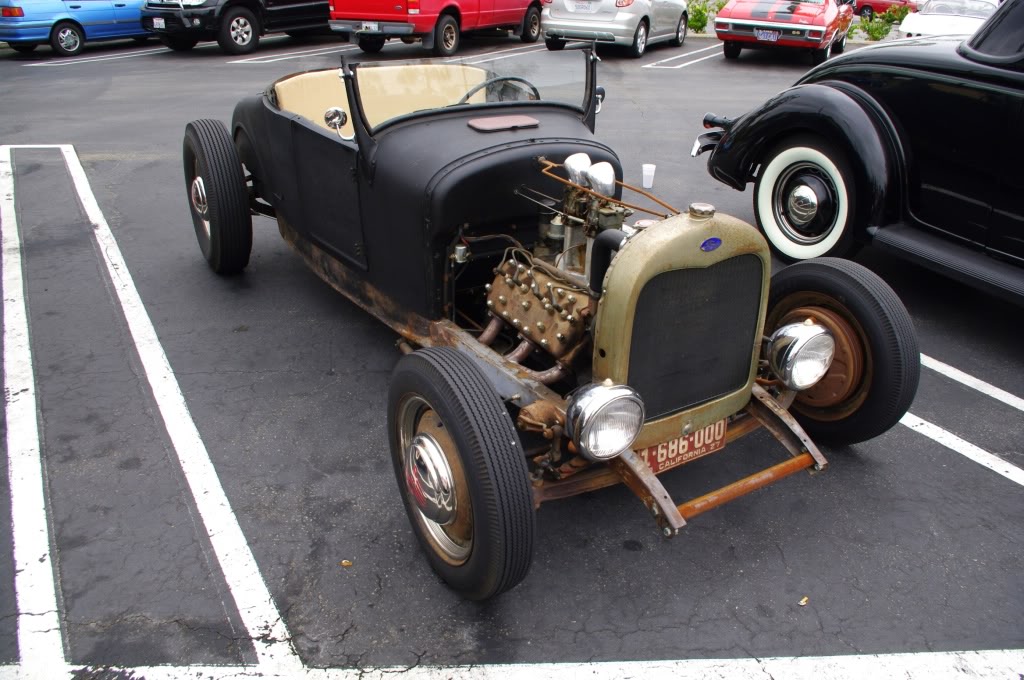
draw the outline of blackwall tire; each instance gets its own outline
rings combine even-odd
[[[845,51],[848,35],[849,34],[844,34],[840,41],[835,42],[832,48],[835,54],[841,54]]]
[[[831,43],[820,49],[813,50],[811,54],[812,58],[812,63],[815,65],[819,65],[828,60],[831,55],[832,48],[832,44]]]
[[[224,52],[230,54],[247,54],[256,50],[259,42],[261,28],[259,22],[253,13],[245,7],[236,6],[228,9],[222,14],[218,36],[218,43]]]
[[[58,23],[52,30],[50,37],[50,44],[55,53],[61,56],[75,56],[81,53],[84,48],[85,41],[85,37],[83,29],[77,25],[67,21]]]
[[[485,600],[512,588],[526,576],[532,559],[535,527],[532,493],[524,454],[512,420],[496,392],[472,361],[456,350],[442,347],[420,350],[401,358],[392,375],[388,399],[388,430],[396,479],[413,529],[433,569],[452,588],[468,599]],[[436,507],[425,500],[425,507],[413,498],[427,499],[431,485],[422,483],[427,470],[446,469],[444,479],[449,479],[448,512],[443,521],[424,509]],[[414,465],[410,462],[444,459],[444,466]],[[424,447],[442,453],[432,459],[422,454]]]
[[[856,191],[854,177],[846,155],[820,138],[811,136],[797,136],[786,139],[772,149],[764,158],[755,185],[753,204],[757,224],[775,253],[786,262],[791,262],[825,256],[843,257],[852,253],[856,246],[854,238]],[[805,190],[809,190],[814,198],[811,202]]]
[[[646,50],[648,37],[648,29],[645,21],[640,21],[635,32],[633,42],[629,49],[629,55],[633,58],[638,58],[642,57]]]
[[[379,53],[385,45],[386,39],[383,37],[374,36],[372,37],[362,37],[358,39],[358,45],[361,50],[366,53],[371,54]]]
[[[688,16],[684,12],[681,16],[677,25],[676,32],[673,38],[670,42],[670,45],[677,47],[683,46],[688,32]]]
[[[434,43],[433,51],[436,56],[445,57],[453,56],[458,50],[460,42],[460,29],[458,23],[454,17],[448,13],[439,17],[435,26]]]
[[[523,43],[535,43],[540,38],[541,32],[541,15],[539,9],[535,6],[530,6],[527,11],[524,17],[520,38]]]
[[[186,190],[197,239],[204,257],[213,271],[222,275],[237,274],[245,268],[249,260],[252,244],[252,225],[246,183],[241,163],[234,145],[224,125],[218,120],[201,119],[187,124],[183,144],[183,160]]]
[[[868,440],[885,432],[897,423],[909,409],[917,390],[920,372],[920,355],[916,332],[908,312],[894,291],[875,274],[855,262],[830,257],[795,263],[772,276],[766,323],[766,336],[785,323],[811,317],[831,330],[837,342],[837,357],[821,382],[798,395],[790,409],[807,432],[818,441],[833,445],[846,445]]]
[[[188,51],[194,48],[198,43],[197,39],[187,37],[161,34],[157,37],[163,45],[175,51]]]
[[[725,42],[723,45],[723,53],[725,58],[731,60],[738,59],[743,48],[738,43],[730,42]]]

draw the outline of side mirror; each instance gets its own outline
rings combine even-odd
[[[336,131],[341,139],[347,141],[354,139],[352,135],[346,136],[341,134],[341,128],[345,126],[348,121],[348,115],[345,110],[339,107],[331,107],[324,113],[324,121],[327,127]]]
[[[595,89],[595,98],[596,100],[595,113],[600,113],[602,107],[603,101],[606,95],[605,90],[603,86],[597,86]]]

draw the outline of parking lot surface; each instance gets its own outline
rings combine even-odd
[[[425,677],[867,677],[1017,677],[1024,672],[1024,364],[1019,331],[1022,310],[867,248],[856,258],[888,281],[904,300],[917,326],[924,365],[918,396],[904,422],[874,441],[823,451],[832,464],[823,475],[794,477],[698,518],[674,540],[663,540],[645,509],[627,489],[615,488],[541,506],[534,566],[523,584],[488,604],[463,601],[435,577],[418,549],[395,487],[383,418],[389,373],[400,355],[393,333],[309,274],[265,218],[255,218],[253,256],[244,276],[223,279],[209,271],[195,243],[182,179],[181,142],[185,124],[196,117],[229,120],[234,103],[291,72],[337,65],[340,54],[363,59],[357,48],[327,38],[302,41],[268,37],[254,56],[229,57],[210,45],[182,54],[156,46],[99,45],[70,60],[0,49],[0,194],[3,237],[5,482],[0,493],[0,677],[356,677],[409,669]],[[699,200],[752,222],[751,196],[715,183],[688,151],[706,111],[736,116],[790,84],[811,66],[807,55],[763,52],[726,62],[717,41],[691,36],[682,48],[653,48],[639,61],[602,48],[598,76],[608,94],[596,132],[620,154],[628,181],[639,185],[642,162],[657,164],[654,192],[677,207]],[[662,477],[673,497],[692,497],[759,469],[776,450],[771,436],[755,435]],[[467,61],[512,60],[543,68],[546,49],[505,38],[480,37],[464,42]],[[375,59],[423,58],[418,45],[389,44]]]

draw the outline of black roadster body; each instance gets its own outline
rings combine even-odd
[[[433,569],[467,598],[487,599],[522,580],[532,559],[535,508],[542,503],[623,482],[637,494],[667,537],[704,511],[802,470],[819,471],[827,464],[811,437],[848,444],[881,434],[903,417],[916,391],[920,363],[913,325],[893,291],[861,266],[831,258],[793,265],[772,277],[768,245],[753,227],[696,202],[683,213],[646,192],[624,184],[616,152],[594,138],[595,116],[604,93],[596,84],[596,60],[588,49],[549,53],[532,69],[515,76],[456,62],[363,64],[286,76],[237,106],[229,132],[218,120],[188,123],[183,148],[186,187],[197,240],[210,266],[221,275],[239,274],[249,261],[253,214],[275,218],[282,235],[324,281],[395,330],[402,354],[391,378],[387,426],[396,479],[411,523]],[[767,428],[790,456],[755,474],[680,505],[674,502],[656,475],[712,453],[759,427]]]
[[[1024,168],[1018,160],[1024,136],[1024,0],[1008,0],[972,38],[944,37],[894,41],[860,49],[813,70],[788,89],[734,121],[708,114],[704,126],[725,128],[704,135],[694,144],[694,155],[713,148],[707,169],[714,178],[739,190],[754,181],[754,208],[758,225],[777,254],[788,261],[824,256],[848,256],[858,245],[870,243],[994,294],[1024,304]]]

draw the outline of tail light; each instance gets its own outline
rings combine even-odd
[[[407,13],[410,15],[418,15],[420,12],[420,0],[407,0]]]
[[[24,10],[20,7],[14,6],[9,7],[3,7],[0,16],[5,17],[19,18],[24,17]]]
[[[634,0],[616,0],[615,6],[620,8],[625,7],[631,6]]]

